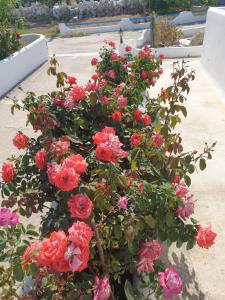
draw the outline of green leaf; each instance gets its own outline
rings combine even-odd
[[[13,275],[15,280],[19,282],[21,282],[23,279],[24,278],[24,274],[23,269],[21,263],[16,263],[13,268]]]
[[[205,159],[201,158],[199,164],[200,169],[203,171],[206,167],[206,163]]]
[[[144,219],[145,221],[151,228],[155,228],[156,222],[156,220],[150,215],[146,216],[144,216]]]
[[[37,264],[32,263],[30,265],[29,263],[29,268],[30,274],[34,277],[35,277],[39,274],[40,270],[39,269],[36,265]]]
[[[34,236],[38,237],[39,235],[36,231],[32,230],[28,230],[27,233],[27,235]]]
[[[125,294],[127,298],[127,300],[137,300],[137,298],[134,290],[131,284],[128,280],[126,280],[124,288]]]

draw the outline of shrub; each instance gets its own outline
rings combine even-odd
[[[202,152],[194,151],[184,152],[181,135],[175,131],[176,125],[180,123],[182,115],[186,117],[185,94],[190,92],[189,82],[194,79],[194,72],[187,69],[186,64],[175,63],[170,86],[162,90],[155,99],[146,95],[146,89],[153,87],[163,73],[161,56],[155,59],[151,50],[146,45],[134,58],[130,53],[131,48],[127,46],[127,54],[122,58],[114,52],[115,44],[107,40],[100,52],[100,60],[92,59],[91,64],[97,69],[85,87],[78,85],[75,78],[57,70],[57,62],[53,56],[48,73],[56,77],[57,89],[49,94],[38,96],[30,91],[21,103],[15,101],[11,112],[18,108],[28,112],[28,122],[39,135],[35,138],[29,138],[21,132],[17,133],[13,140],[13,144],[24,152],[18,157],[11,157],[9,162],[3,164],[2,171],[1,193],[4,200],[2,204],[17,211],[22,215],[31,218],[37,213],[41,214],[42,219],[39,238],[35,238],[32,244],[27,247],[21,260],[18,253],[17,262],[20,266],[21,278],[10,273],[14,281],[23,282],[21,299],[106,299],[141,299],[141,292],[132,286],[133,276],[138,276],[143,287],[149,287],[159,296],[163,293],[168,299],[182,291],[182,281],[174,266],[165,267],[161,259],[164,241],[169,247],[173,242],[180,248],[184,243],[189,250],[197,243],[200,247],[207,248],[213,245],[216,235],[209,227],[204,228],[192,217],[195,202],[187,187],[191,184],[190,175],[200,168],[203,171],[214,147],[206,145]],[[5,226],[9,223],[9,213],[2,216]],[[12,251],[12,245],[2,244],[2,249]],[[10,262],[9,254],[0,258],[4,262]],[[26,289],[27,278],[32,281],[32,288]]]
[[[15,29],[10,26],[11,25],[1,24],[0,22],[0,60],[1,60],[8,57],[10,55],[19,50],[20,46],[21,46],[20,41],[20,36]]]
[[[179,44],[179,40],[182,36],[182,31],[175,25],[171,23],[166,19],[156,19],[154,25],[155,23],[154,30],[154,46],[159,47],[165,47],[170,46],[177,45]]]

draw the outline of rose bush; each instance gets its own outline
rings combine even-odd
[[[203,228],[193,217],[195,201],[188,188],[191,183],[190,175],[199,169],[204,170],[215,145],[210,146],[206,144],[202,152],[193,151],[189,152],[184,151],[180,134],[176,132],[176,125],[188,114],[184,105],[186,100],[185,94],[190,91],[189,82],[194,79],[194,72],[188,70],[185,63],[174,63],[171,86],[164,88],[156,98],[150,98],[145,91],[153,87],[163,73],[162,66],[163,55],[155,58],[150,48],[145,46],[135,58],[130,54],[131,48],[127,47],[127,54],[123,57],[118,56],[113,42],[105,41],[106,45],[100,50],[100,59],[92,59],[91,63],[95,68],[94,73],[85,86],[78,85],[76,78],[56,70],[57,62],[53,56],[48,73],[56,77],[57,90],[47,95],[38,96],[30,91],[20,105],[16,101],[11,110],[20,109],[28,112],[28,123],[38,134],[38,138],[29,138],[19,132],[13,140],[13,144],[24,152],[18,157],[12,157],[2,167],[1,195],[4,199],[1,205],[11,208],[30,219],[38,212],[41,216],[40,236],[23,249],[23,253],[17,253],[17,263],[20,267],[21,276],[11,280],[23,281],[21,288],[23,292],[19,299],[122,299],[141,299],[143,294],[132,285],[133,275],[138,276],[141,282],[141,287],[147,287],[155,291],[157,297],[163,295],[169,299],[182,292],[182,279],[173,266],[165,266],[162,260],[165,242],[169,247],[173,242],[180,248],[184,243],[189,250],[197,243],[200,247],[209,248],[214,242],[216,235],[210,227]],[[32,279],[32,288],[26,289],[26,283]],[[9,224],[4,220],[7,212],[3,212],[2,224]]]

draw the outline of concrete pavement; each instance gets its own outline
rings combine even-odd
[[[197,199],[195,216],[203,224],[211,224],[218,235],[215,245],[209,251],[196,247],[190,250],[171,248],[168,254],[168,258],[171,264],[175,264],[185,280],[184,294],[179,299],[192,300],[204,299],[209,300],[225,300],[225,261],[224,257],[225,243],[224,229],[225,225],[225,141],[224,137],[225,127],[225,97],[221,97],[200,70],[200,63],[198,59],[189,59],[189,64],[196,72],[196,79],[191,85],[191,91],[189,95],[187,104],[188,116],[183,122],[179,130],[182,134],[185,150],[202,149],[206,140],[209,144],[217,140],[216,150],[213,155],[213,160],[209,162],[206,170],[192,176],[192,185],[191,189]],[[72,75],[77,76],[79,83],[84,84],[93,71],[89,61],[101,45],[101,41],[106,38],[119,41],[118,34],[113,33],[89,36],[71,39],[56,39],[49,42],[49,50],[51,54],[55,53],[60,64],[60,69]],[[10,115],[10,101],[5,99],[0,102],[0,134],[1,138],[0,151],[0,165],[8,155],[17,153],[11,142],[12,138],[19,129],[24,131],[28,135],[32,132],[29,128],[25,128],[25,114],[18,111],[14,117]],[[49,65],[45,64],[22,83],[24,90],[33,90],[38,94],[50,92],[54,88],[54,78],[47,76],[46,71]],[[172,60],[164,60],[165,73],[159,83],[158,88],[165,87],[171,83],[169,77],[172,65]],[[137,32],[125,32],[124,37],[127,42],[137,36]],[[13,97],[22,98],[23,94],[20,90],[14,89],[9,95]]]

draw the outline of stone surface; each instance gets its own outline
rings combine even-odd
[[[216,151],[213,156],[213,160],[209,162],[206,171],[193,175],[191,189],[197,200],[195,217],[199,219],[202,224],[211,224],[218,234],[215,245],[207,251],[197,247],[186,252],[185,248],[177,249],[173,247],[165,254],[170,263],[176,266],[186,283],[184,288],[184,292],[180,299],[185,300],[224,300],[224,288],[225,266],[224,258],[225,240],[224,234],[225,220],[225,179],[225,142],[224,138],[225,116],[225,102],[206,78],[199,68],[199,59],[188,59],[190,67],[196,70],[196,79],[191,85],[191,91],[188,97],[189,101],[187,102],[188,116],[178,130],[182,134],[185,150],[202,149],[205,141],[210,143],[217,141]],[[104,39],[119,40],[118,34],[104,34],[72,39],[54,39],[49,44],[49,52],[57,54],[60,65],[60,69],[78,77],[78,83],[85,83],[94,70],[90,63],[91,58],[95,56]],[[28,135],[32,133],[31,128],[25,128],[25,113],[17,112],[14,118],[10,114],[10,101],[6,99],[0,102],[0,134],[1,138],[0,153],[0,165],[9,154],[18,154],[11,141],[18,129],[23,131]],[[21,84],[25,90],[35,90],[38,94],[50,91],[54,88],[54,78],[46,76],[47,63],[28,78]],[[158,90],[171,84],[170,73],[172,69],[172,60],[164,60],[164,66],[165,72],[157,86]],[[129,45],[134,37],[140,36],[140,33],[132,32],[125,32],[124,39]],[[16,96],[21,99],[24,95],[20,90],[15,89],[10,93],[11,97]],[[39,218],[33,217],[30,222],[37,224]]]
[[[201,31],[197,33],[191,38],[191,45],[194,46],[198,46],[203,44],[204,36],[204,31]]]

